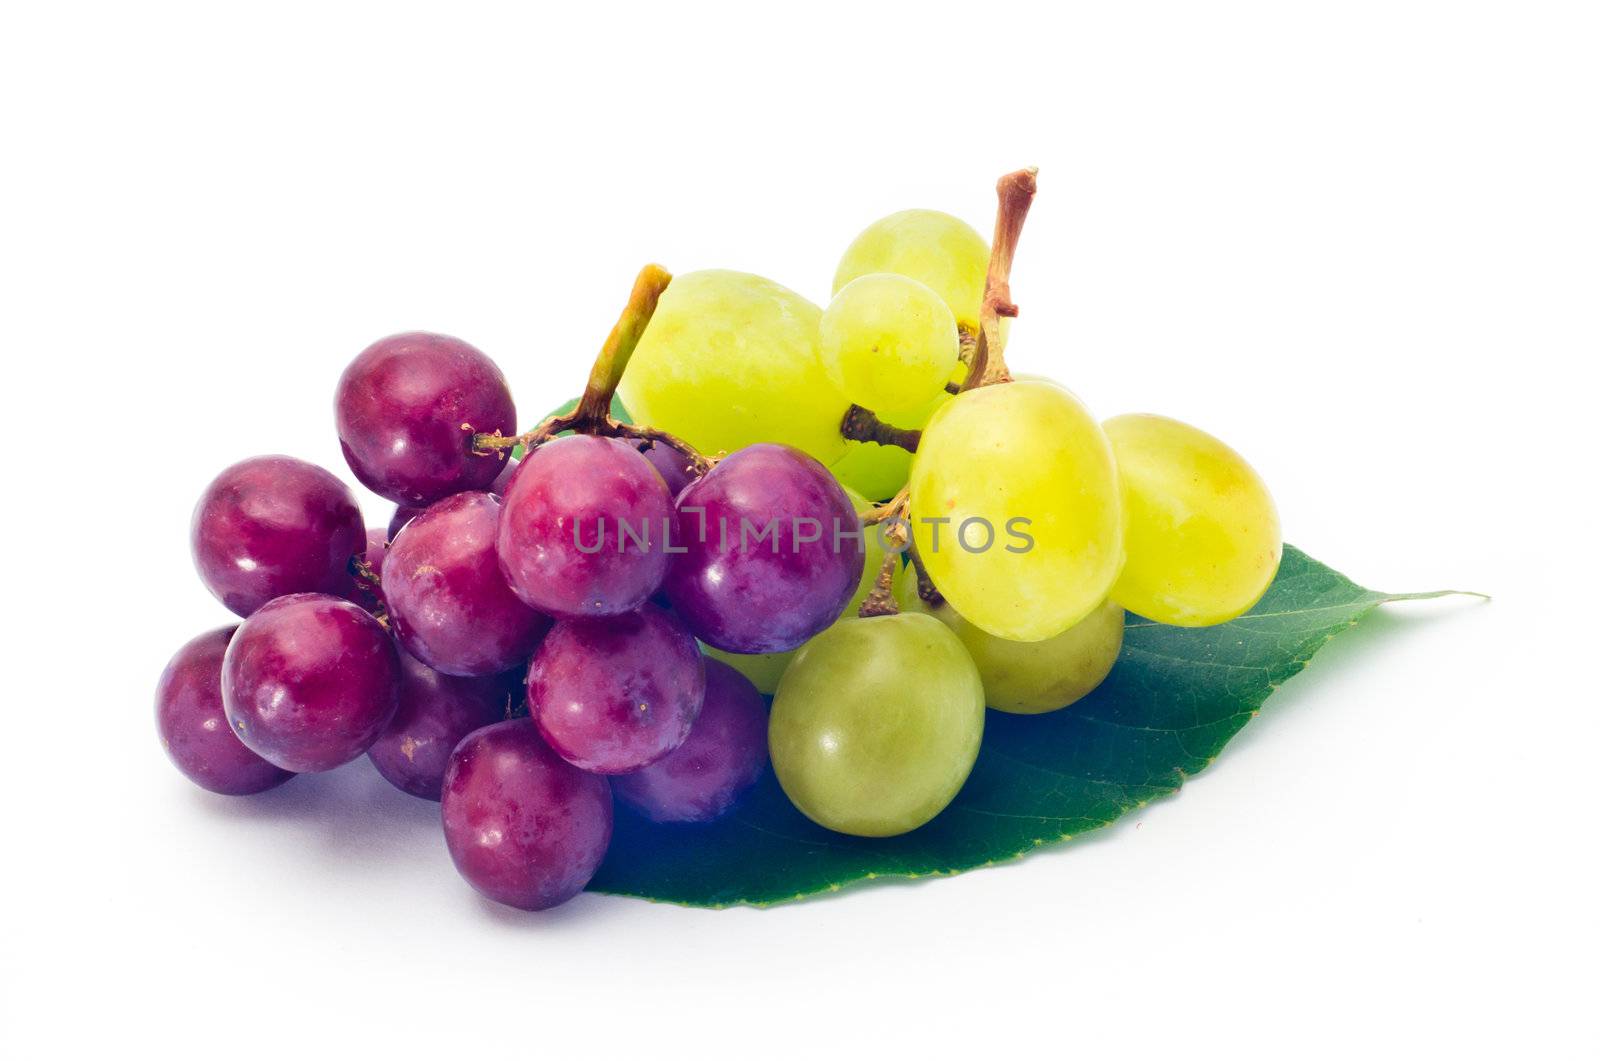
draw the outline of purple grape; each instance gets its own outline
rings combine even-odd
[[[704,664],[693,637],[676,617],[649,603],[630,614],[599,620],[564,620],[557,623],[535,654],[527,678],[529,711],[546,740],[559,755],[582,769],[603,774],[622,774],[652,763],[681,744],[688,735],[705,697]]]
[[[386,534],[388,541],[392,542],[397,536],[400,530],[416,517],[426,510],[426,506],[413,506],[401,504],[397,506],[395,511],[388,524]]]
[[[737,450],[684,490],[677,500],[683,554],[675,556],[664,586],[672,606],[698,638],[718,648],[737,653],[766,653],[792,650],[836,621],[860,582],[865,561],[860,521],[843,489],[819,462],[792,447],[763,443]]]
[[[415,331],[393,336],[372,344],[346,368],[336,389],[336,427],[346,459],[362,483],[383,497],[404,505],[426,505],[458,491],[488,487],[501,469],[499,456],[474,454],[471,437],[476,433],[515,434],[515,409],[506,381],[497,366],[480,351],[457,338]]]
[[[328,770],[361,756],[385,729],[396,711],[400,668],[393,641],[377,620],[353,603],[325,594],[296,594],[275,599],[258,610],[238,628],[227,650],[222,671],[222,694],[228,722],[247,747],[270,762],[295,773]]]
[[[171,760],[188,779],[210,791],[226,795],[248,795],[272,789],[295,775],[274,765],[245,747],[232,730],[225,715],[221,689],[221,674],[225,652],[236,626],[203,633],[186,644],[171,659],[159,680],[156,696],[157,723],[161,741]]]
[[[605,856],[612,830],[612,801],[607,779],[583,772],[560,758],[545,744],[531,720],[517,719],[479,729],[463,739],[450,758],[443,783],[442,818],[446,842],[457,869],[476,890],[494,901],[527,910],[542,910],[568,900],[584,888]]]
[[[767,762],[767,711],[759,691],[746,677],[717,659],[705,660],[706,684],[703,707],[685,742],[656,762],[613,780],[614,794],[656,822],[709,822],[723,815],[758,779]]]
[[[617,439],[575,435],[547,442],[522,459],[506,501],[497,540],[500,563],[513,590],[530,606],[559,618],[581,618],[624,614],[644,603],[660,586],[670,559],[664,545],[674,523],[672,498],[661,476],[632,446]]]
[[[285,456],[263,456],[244,460],[224,470],[207,486],[194,511],[191,526],[191,545],[196,566],[206,587],[233,612],[246,617],[275,597],[302,592],[339,593],[349,585],[348,562],[362,550],[365,532],[359,509],[351,490],[331,474],[315,465]]]
[[[387,539],[392,542],[403,527],[413,519],[426,510],[426,506],[413,506],[402,504],[397,507],[387,527]],[[503,499],[506,495],[520,462],[513,457],[505,462],[500,472],[486,491]]]
[[[489,486],[486,491],[503,499],[509,490],[510,484],[520,464],[519,459],[509,458],[504,464],[500,472]],[[393,541],[400,529],[418,515],[426,510],[426,506],[412,506],[403,504],[398,506],[388,525],[388,540]]]
[[[490,493],[460,492],[433,505],[403,528],[388,550],[384,563],[383,592],[395,633],[401,645],[429,667],[458,676],[485,676],[501,673],[527,660],[551,621],[525,604],[508,586],[497,559],[496,536],[502,505]]]
[[[509,458],[504,463],[501,470],[487,489],[488,492],[503,499],[507,494],[521,464],[520,460],[516,458]]]
[[[698,477],[686,458],[671,447],[659,442],[640,442],[640,452],[646,459],[661,475],[667,486],[670,494],[675,497],[690,483]]]
[[[469,733],[504,719],[517,678],[509,675],[481,678],[454,677],[437,672],[403,651],[399,654],[400,670],[399,707],[387,730],[367,751],[378,772],[403,792],[438,802],[446,769],[452,750]]]

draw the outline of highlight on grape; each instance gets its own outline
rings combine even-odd
[[[936,819],[968,781],[990,710],[1023,715],[1069,710],[1116,666],[1128,611],[1154,622],[1199,627],[1225,622],[1250,609],[1270,585],[1283,552],[1277,513],[1261,477],[1221,440],[1175,419],[1141,413],[1101,420],[1059,383],[1010,373],[1011,268],[1037,178],[1027,169],[1002,177],[992,242],[952,215],[917,208],[869,224],[845,249],[825,308],[766,278],[734,271],[642,269],[575,405],[523,429],[504,372],[483,351],[455,337],[413,331],[378,340],[356,356],[335,383],[335,429],[351,474],[397,508],[373,526],[339,477],[290,456],[255,456],[227,467],[201,492],[190,527],[199,579],[239,621],[188,640],[170,661],[156,689],[157,732],[178,771],[211,792],[245,798],[364,756],[402,793],[438,802],[445,847],[466,882],[493,901],[534,911],[562,903],[584,888],[608,854],[616,815],[635,815],[672,844],[696,844],[695,826],[731,813],[768,770],[797,810],[830,831],[877,838],[908,833]]]

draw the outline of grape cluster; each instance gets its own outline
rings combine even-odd
[[[615,798],[655,823],[704,823],[727,813],[770,765],[794,806],[821,826],[862,837],[904,834],[937,816],[963,787],[981,746],[986,708],[1030,715],[1071,706],[1105,680],[1121,649],[1125,609],[1159,622],[1193,626],[1225,622],[1253,606],[1274,576],[1282,548],[1276,513],[1260,477],[1222,442],[1175,420],[1138,414],[1100,422],[1063,386],[1006,369],[1011,260],[1034,188],[1031,170],[1003,178],[994,248],[961,220],[930,210],[902,211],[869,226],[846,250],[825,309],[766,279],[738,272],[642,273],[577,405],[520,434],[507,379],[488,356],[454,337],[414,332],[379,340],[356,357],[337,382],[334,419],[342,450],[357,480],[398,507],[385,529],[366,528],[352,492],[328,471],[286,456],[255,457],[226,468],[203,492],[192,521],[193,558],[204,585],[243,622],[192,639],[170,662],[157,687],[157,727],[174,764],[199,786],[244,796],[366,756],[398,790],[440,803],[445,843],[460,873],[489,899],[530,910],[552,906],[581,891],[607,856]],[[612,416],[615,394],[635,418]]]

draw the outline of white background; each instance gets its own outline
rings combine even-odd
[[[4,318],[4,872],[0,876],[0,1044],[17,1059],[141,1047],[172,1057],[611,1055],[904,1056],[1028,1049],[1077,1056],[1595,1055],[1595,834],[1595,368],[1600,349],[1596,27],[1592,4],[1392,3],[1047,5],[669,4],[536,15],[534,5],[28,4],[0,15],[0,311]],[[708,912],[588,895],[541,917],[493,909],[455,877],[429,805],[391,791],[363,762],[250,801],[197,792],[165,762],[153,734],[150,695],[165,660],[186,638],[230,619],[193,578],[185,532],[194,497],[221,466],[256,452],[290,452],[346,475],[332,431],[331,392],[342,365],[373,338],[412,327],[458,333],[507,369],[526,421],[575,393],[640,264],[753,269],[824,300],[838,252],[871,219],[908,205],[946,208],[989,230],[994,178],[1025,163],[1042,169],[1016,269],[1012,367],[1060,377],[1102,414],[1160,410],[1214,430],[1251,457],[1275,489],[1289,539],[1370,587],[1495,594],[1395,607],[1334,643],[1184,792],[1084,842],[960,878],[866,888],[779,909]],[[370,523],[390,509],[364,494]]]

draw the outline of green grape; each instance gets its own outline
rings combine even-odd
[[[912,453],[900,447],[853,441],[847,441],[845,454],[829,468],[839,481],[862,496],[882,501],[893,497],[906,482],[910,471]],[[880,412],[879,419],[896,427],[911,429],[922,429],[938,409],[951,400],[951,395],[941,390],[931,399],[918,408],[904,412]]]
[[[829,468],[839,481],[865,495],[881,500],[888,500],[903,486],[909,474],[912,454],[898,446],[884,446],[870,442],[847,441],[845,454]],[[897,423],[896,426],[912,426]]]
[[[1276,508],[1262,479],[1242,457],[1216,438],[1179,421],[1152,415],[1125,415],[1108,420],[1104,426],[1118,465],[1125,518],[1127,562],[1111,593],[1126,609],[1158,622],[1182,626],[1204,626],[1225,622],[1245,612],[1257,602],[1273,580],[1282,555],[1282,535]]]
[[[741,654],[728,652],[703,643],[701,649],[703,654],[732,666],[752,682],[763,695],[775,694],[779,682],[798,649],[782,652],[755,654]]]
[[[951,310],[933,290],[911,278],[885,272],[861,276],[841,288],[823,313],[820,328],[820,350],[823,363],[836,385],[850,400],[875,411],[916,407],[941,391],[959,361],[959,336]]]
[[[1076,624],[1057,636],[1036,642],[1020,642],[994,637],[966,621],[946,601],[932,607],[918,595],[915,568],[906,567],[896,576],[895,595],[903,611],[928,613],[947,625],[960,639],[977,665],[989,707],[1010,713],[1038,715],[1074,704],[1103,682],[1119,655],[1124,631],[1124,609],[1109,599]]]
[[[912,532],[919,554],[936,586],[960,615],[991,635],[1017,641],[1037,641],[1056,636],[1083,619],[1106,599],[1122,564],[1122,525],[1116,471],[1107,437],[1083,405],[1067,390],[1045,380],[1027,380],[979,387],[962,394],[936,412],[923,433],[909,479]]]
[[[681,437],[708,455],[764,441],[793,445],[827,464],[841,456],[845,445],[838,428],[850,403],[832,383],[817,354],[821,311],[806,299],[762,277],[732,271],[710,270],[677,276],[666,289],[624,373],[618,392],[637,421]]]
[[[732,666],[743,674],[764,694],[771,695],[776,692],[779,681],[798,650],[760,654],[742,654],[726,652],[708,645],[702,645],[703,652]],[[841,613],[841,621],[855,617],[861,604],[874,588],[886,556],[883,541],[875,526],[863,530],[865,558],[862,578],[854,594]],[[858,514],[864,515],[875,506],[846,485],[845,490]]]
[[[936,292],[952,311],[960,328],[976,335],[989,257],[989,245],[975,229],[955,217],[934,210],[912,209],[886,216],[862,231],[845,251],[835,274],[833,286],[835,294],[857,278],[874,273],[894,273],[917,280]]]
[[[983,690],[976,668],[959,639],[945,626],[926,614],[901,614],[843,621],[803,645],[778,687],[769,726],[769,751],[781,787],[800,811],[825,828],[860,836],[890,836],[907,832],[929,821],[953,799],[970,773],[981,743],[984,720]]]

